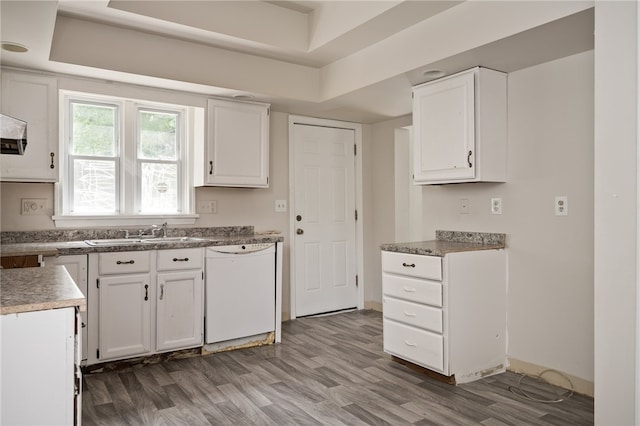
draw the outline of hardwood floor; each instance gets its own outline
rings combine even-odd
[[[360,311],[324,317],[299,319],[284,323],[282,344],[127,368],[126,370],[85,375],[83,393],[83,424],[88,425],[401,425],[593,425],[593,399],[576,395],[561,403],[547,404],[528,401],[512,393],[509,388],[515,386],[520,376],[509,372],[468,384],[453,386],[438,382],[397,363],[382,351],[382,321],[380,312]],[[543,399],[549,399],[547,384],[526,389]]]

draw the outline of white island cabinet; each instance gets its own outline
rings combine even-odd
[[[4,270],[1,271],[2,291],[0,295],[0,369],[2,378],[0,382],[0,425],[79,425],[81,421],[81,390],[79,316],[78,311],[85,308],[85,298],[62,265]]]
[[[507,366],[506,347],[506,258],[504,249],[447,253],[443,257],[383,251],[382,258],[384,351],[393,356],[449,377],[451,382],[460,383],[472,381],[488,375],[504,372]]]
[[[414,167],[414,183],[419,184],[435,184],[490,181],[491,182],[505,182],[507,177],[507,74],[484,68],[477,67],[470,70],[414,87],[413,91]]]

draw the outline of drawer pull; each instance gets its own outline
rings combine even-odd
[[[403,290],[406,292],[412,293],[416,292],[416,289],[411,287],[403,287]]]
[[[182,262],[189,261],[189,258],[187,257],[185,258],[173,258],[173,261],[176,262]]]
[[[405,345],[412,347],[416,347],[418,345],[414,343],[407,340],[406,340],[404,341]]]
[[[404,267],[408,267],[415,268],[415,264],[414,263],[410,264],[404,263],[403,261],[402,266]]]
[[[162,300],[163,300],[164,292],[164,284],[161,284],[160,287],[160,295],[159,299]]]
[[[134,260],[125,261],[121,261],[119,260],[115,263],[119,265],[124,264],[133,264],[135,263]]]
[[[145,291],[145,295],[144,300],[147,301],[148,301],[148,293],[149,285],[145,285],[144,287]]]
[[[405,312],[407,311],[404,312],[405,316],[412,317],[416,317],[416,314],[415,313]]]

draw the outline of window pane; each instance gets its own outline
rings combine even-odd
[[[73,163],[74,169],[74,179],[73,186],[74,202],[73,209],[74,213],[112,213],[116,212],[116,166],[114,161],[99,161],[93,160],[75,159]]]
[[[87,104],[71,102],[72,116],[72,134],[71,153],[75,155],[110,156],[115,156],[116,150],[116,117],[117,107],[104,105]]]
[[[152,111],[139,111],[139,133],[138,157],[144,159],[167,160],[177,160],[177,149],[176,130],[178,114]]]
[[[140,212],[156,212],[171,213],[178,212],[178,176],[177,172],[178,168],[176,164],[141,163],[141,189]]]

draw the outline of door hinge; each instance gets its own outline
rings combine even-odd
[[[357,146],[358,145],[354,144],[354,156],[357,156]]]
[[[98,288],[100,288],[100,281],[98,277],[96,280],[97,289]]]
[[[355,219],[357,222],[358,218],[358,212],[356,208],[355,213]]]
[[[359,285],[359,280],[358,275],[356,275],[355,280],[356,287],[360,286]]]
[[[96,358],[99,359],[100,357],[100,351],[98,347],[96,350]]]

